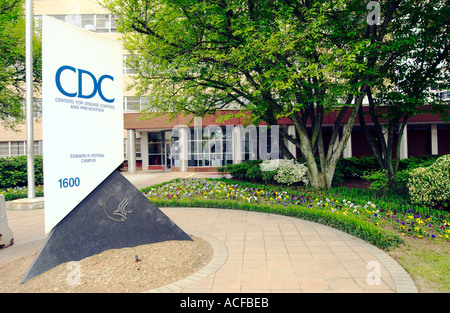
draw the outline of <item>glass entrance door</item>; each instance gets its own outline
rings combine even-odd
[[[165,154],[165,170],[168,171],[172,171],[172,163],[171,146],[171,142],[166,142],[165,145],[165,150],[164,148]]]

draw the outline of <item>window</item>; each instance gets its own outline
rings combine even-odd
[[[37,118],[41,118],[42,116],[42,99],[40,98],[36,98],[38,99],[34,99],[33,108],[33,117]]]
[[[137,158],[141,157],[142,153],[141,152],[141,141],[140,139],[136,139],[135,142],[135,146],[136,156]],[[128,140],[126,137],[124,140],[124,158],[127,159],[127,150]]]
[[[441,91],[439,94],[440,98],[443,100],[449,100],[450,98],[450,91]]]
[[[103,15],[97,15],[95,16],[95,20],[96,32],[104,33],[108,33],[111,32],[111,22],[110,15],[106,14],[101,14]]]
[[[188,137],[188,166],[201,167],[217,167],[232,163],[232,127],[228,129],[224,126],[219,128],[209,128],[211,129],[203,128],[191,128],[191,134],[189,139]]]
[[[137,72],[137,70],[129,66],[127,60],[129,57],[129,55],[124,55],[124,60],[123,65],[124,69],[123,74],[128,75],[132,74],[136,74]]]
[[[40,98],[33,98],[33,117],[36,118],[41,118],[42,116],[42,99]],[[26,100],[22,101],[22,109],[25,114],[26,112]]]
[[[141,98],[137,97],[131,97],[127,96],[129,97],[124,97],[123,106],[124,104],[124,111],[139,111],[141,108]]]
[[[117,32],[117,18],[115,15],[105,14],[70,14],[66,15],[49,15],[61,21],[83,28],[94,32],[105,33],[112,33]]]
[[[17,156],[24,155],[26,154],[25,149],[25,142],[21,141],[17,142],[11,142],[11,156]]]
[[[0,142],[0,156],[9,156],[10,152],[9,154],[9,142]]]

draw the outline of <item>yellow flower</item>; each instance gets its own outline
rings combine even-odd
[[[417,231],[419,231],[419,228],[416,227],[414,230]]]

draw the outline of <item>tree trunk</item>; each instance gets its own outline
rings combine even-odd
[[[323,149],[319,149],[320,157],[320,170],[314,156],[314,150],[310,139],[306,131],[306,128],[302,125],[297,116],[292,116],[290,117],[296,129],[299,140],[296,144],[300,149],[305,160],[308,170],[308,174],[311,186],[318,188],[331,188],[335,170],[338,161],[347,143],[351,133],[364,95],[360,95],[355,101],[357,106],[353,107],[347,123],[343,129],[343,136],[339,139],[336,149],[335,146],[335,140],[333,140],[329,143],[327,156],[324,155]]]

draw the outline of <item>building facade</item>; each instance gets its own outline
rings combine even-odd
[[[193,124],[194,117],[180,115],[171,121],[164,115],[144,121],[139,113],[143,100],[125,87],[131,82],[135,70],[124,66],[123,72],[124,78],[124,167],[131,172],[138,170],[195,171],[215,171],[217,167],[250,159],[260,158],[260,146],[261,138],[267,138],[270,147],[270,136],[263,137],[262,127],[248,128],[239,127],[245,123],[241,118],[233,118],[223,122],[218,122],[217,117],[234,111],[219,111],[216,116],[208,116]],[[77,26],[119,40],[115,17],[93,0],[64,1],[60,0],[34,0],[34,14],[37,25],[42,15],[48,15]],[[440,120],[438,116],[428,114],[410,118],[401,143],[400,158],[415,156],[437,154],[450,154],[450,125]],[[4,128],[0,128],[0,156],[26,155],[26,125],[18,125],[18,131],[11,131]],[[359,157],[373,155],[362,130],[357,121],[342,157]],[[39,110],[35,114],[34,130],[35,146],[35,153],[40,155],[45,147],[42,141],[42,120]],[[324,118],[324,143],[326,146],[331,134],[335,115],[331,114]],[[220,128],[220,141],[211,146],[211,126]],[[285,119],[279,122],[287,127],[289,134],[296,135],[291,120]],[[286,146],[295,157],[301,157],[300,150],[290,143]],[[440,94],[443,99],[450,99],[450,93],[444,92]],[[40,107],[40,95],[36,95],[36,108]],[[178,129],[183,125],[188,127],[181,131]],[[123,56],[125,61],[128,52],[124,51]]]

